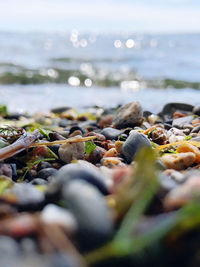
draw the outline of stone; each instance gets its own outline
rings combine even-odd
[[[145,146],[152,147],[151,144],[151,143],[147,138],[146,136],[141,133],[134,131],[136,132],[132,132],[124,143],[122,147],[122,153],[124,156],[127,162],[129,163],[133,160],[136,153],[139,150],[143,147]]]
[[[85,150],[85,146],[84,142],[80,142],[76,143],[69,143],[61,145],[58,151],[59,156],[62,161],[66,163],[70,163],[73,160],[82,159],[84,158]],[[81,139],[81,136],[77,136],[77,138],[80,137]]]
[[[114,128],[108,127],[110,128],[104,128],[100,133],[105,136],[107,140],[117,140],[118,138],[122,133],[120,130]]]
[[[44,195],[31,184],[20,183],[16,183],[11,190],[11,191],[17,198],[19,202],[18,203],[19,206],[24,210],[36,210],[40,208],[44,201]]]
[[[143,113],[142,108],[139,102],[132,102],[124,105],[120,108],[118,110],[113,121],[113,127],[117,128],[118,129],[122,129],[122,128],[138,126],[141,124],[142,120]]]
[[[181,207],[186,204],[193,199],[198,196],[199,198],[200,194],[200,181],[199,177],[194,177],[190,179],[189,179],[183,184],[175,188],[168,193],[164,200],[164,205],[167,210],[172,210]]]
[[[102,194],[92,185],[82,180],[74,180],[62,187],[62,194],[63,198],[66,203],[67,207],[72,213],[76,219],[78,224],[78,236],[84,248],[88,247],[92,247],[99,246],[107,241],[111,237],[113,230],[113,223],[111,217],[111,213],[104,199]]]
[[[109,192],[104,182],[104,178],[101,172],[95,166],[88,162],[86,162],[80,161],[82,162],[68,164],[62,167],[58,172],[56,179],[57,182],[63,184],[63,183],[67,183],[71,180],[73,180],[77,179],[86,181],[96,187],[101,193],[105,195],[109,194]]]
[[[57,172],[57,170],[53,168],[45,168],[43,169],[42,169],[38,172],[37,177],[41,178],[45,180],[48,180],[46,179],[50,176],[55,176]]]
[[[196,115],[200,116],[200,104],[199,106],[195,106],[193,109],[193,113]]]
[[[44,223],[51,223],[60,225],[66,228],[70,233],[74,233],[76,231],[77,227],[77,223],[75,218],[71,212],[65,209],[53,204],[48,204],[42,211],[40,215],[41,219]]]
[[[191,152],[185,152],[187,153],[171,154],[165,154],[165,155],[161,157],[161,161],[165,164],[166,167],[170,169],[180,170],[187,169],[185,168],[189,167],[195,162],[196,158],[195,154]]]
[[[185,124],[190,124],[194,118],[194,116],[186,116],[184,117],[178,118],[173,120],[172,126],[178,128],[182,129],[182,127],[183,129]]]

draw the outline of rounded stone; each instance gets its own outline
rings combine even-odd
[[[39,163],[37,167],[37,170],[38,172],[43,169],[47,168],[51,168],[52,167],[50,163],[46,161],[43,161]]]
[[[84,180],[93,185],[103,194],[105,195],[109,194],[107,187],[104,182],[104,178],[101,172],[94,166],[90,163],[81,161],[80,163],[74,163],[68,164],[64,166],[58,171],[56,179],[58,183],[63,184],[75,179]]]
[[[62,195],[63,199],[66,203],[67,207],[74,215],[77,221],[78,225],[78,236],[81,243],[84,248],[93,248],[101,245],[107,241],[111,237],[113,230],[113,223],[111,218],[111,214],[109,210],[102,194],[92,185],[82,180],[75,180],[63,186],[62,191]]]
[[[132,132],[129,136],[125,142],[122,147],[122,153],[124,156],[127,162],[129,163],[133,160],[136,153],[139,150],[143,147],[148,146],[148,147],[152,147],[151,143],[147,138],[146,136],[138,132]]]
[[[126,104],[119,108],[113,121],[113,126],[118,129],[120,129],[128,127],[132,127],[137,126],[141,124],[142,120],[143,113],[142,108],[139,102],[132,102],[127,104]]]
[[[111,140],[117,140],[120,135],[121,135],[121,131],[117,129],[109,127],[110,128],[104,128],[100,133],[106,137],[106,139]]]
[[[58,151],[59,156],[62,161],[66,163],[70,163],[72,160],[77,159],[83,159],[85,152],[85,146],[84,142],[79,142],[75,143],[69,143],[61,145]],[[82,136],[77,135],[77,138]]]
[[[45,168],[41,170],[40,170],[37,175],[38,177],[43,179],[46,180],[48,180],[46,179],[50,176],[55,176],[57,174],[57,170],[53,168]]]
[[[30,183],[30,184],[37,185],[47,185],[48,184],[46,180],[40,178],[37,178],[33,179]]]
[[[193,113],[196,115],[200,116],[200,104],[199,106],[195,106],[193,109]]]
[[[35,210],[40,209],[41,205],[43,205],[44,201],[44,195],[31,184],[20,183],[16,183],[11,190],[11,191],[17,198],[19,207],[23,210]]]

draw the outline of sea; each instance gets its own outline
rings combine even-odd
[[[165,103],[174,102],[181,102],[200,105],[200,34],[158,34],[126,33],[83,33],[75,29],[71,31],[50,32],[0,32],[0,104],[6,104],[10,112],[26,112],[33,113],[39,111],[45,112],[54,107],[69,106],[77,108],[86,108],[91,106],[112,107],[133,101],[140,101],[144,109],[159,113]]]

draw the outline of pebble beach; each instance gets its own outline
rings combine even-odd
[[[200,193],[200,106],[186,103],[172,102],[163,105],[158,113],[143,109],[140,102],[135,101],[114,107],[91,106],[81,112],[72,107],[64,106],[52,109],[43,113],[39,112],[33,114],[12,112],[4,105],[0,105],[0,249],[2,266],[78,266],[150,266],[196,266],[200,264],[198,256]]]

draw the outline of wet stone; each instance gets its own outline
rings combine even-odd
[[[66,202],[67,207],[74,215],[77,221],[78,225],[79,239],[84,248],[99,246],[108,240],[111,236],[113,229],[112,221],[110,212],[104,199],[102,194],[92,185],[82,180],[74,180],[62,187],[62,194],[63,198]]]
[[[179,111],[184,112],[191,113],[193,109],[193,106],[189,104],[183,103],[170,103],[166,104],[163,108],[163,109],[159,114],[165,121],[169,119],[171,119],[172,116],[174,112]]]
[[[78,159],[83,159],[85,152],[85,146],[84,142],[80,142],[76,143],[71,143],[61,145],[58,151],[59,156],[62,161],[66,163],[69,163],[73,160]],[[78,136],[76,137],[80,137],[82,136]]]
[[[24,209],[36,209],[40,207],[44,200],[44,195],[32,185],[23,183],[24,184],[16,183],[11,190],[11,191],[17,198],[19,202],[19,205]]]
[[[42,221],[48,224],[49,223],[55,223],[64,227],[68,229],[66,230],[71,233],[75,232],[77,228],[77,223],[75,218],[72,213],[65,209],[53,204],[49,204],[45,206],[45,207],[42,211],[40,216]]]
[[[104,128],[100,133],[106,137],[106,139],[111,140],[117,140],[120,135],[121,135],[121,131],[120,130],[109,127],[110,128]]]
[[[138,150],[145,146],[152,147],[151,144],[151,143],[147,138],[146,136],[138,132],[132,132],[127,139],[123,145],[122,150],[122,152],[124,156],[128,163],[129,163],[133,160],[135,155]]]
[[[67,106],[65,107],[60,107],[51,109],[51,113],[52,112],[56,114],[58,114],[71,109],[72,108]]]
[[[46,180],[48,180],[46,179],[50,176],[55,176],[57,174],[57,170],[53,168],[45,168],[41,170],[37,173],[37,175],[38,177],[43,179]]]
[[[199,126],[194,127],[192,131],[190,132],[193,133],[199,133],[200,131],[200,125],[197,125]]]
[[[200,106],[195,106],[193,109],[193,113],[196,115],[200,116]]]
[[[30,183],[34,185],[46,185],[49,183],[47,181],[41,178],[37,178],[33,179]]]
[[[0,175],[4,175],[8,177],[12,178],[12,169],[11,164],[1,163],[0,164]]]
[[[96,187],[102,194],[106,195],[109,193],[107,187],[104,182],[104,178],[102,174],[98,169],[90,163],[86,162],[82,162],[80,163],[74,163],[68,164],[59,169],[56,179],[56,180],[62,184],[64,183],[68,183],[69,181],[77,179],[86,181]]]
[[[183,129],[185,124],[190,124],[194,118],[194,116],[185,116],[185,117],[174,119],[172,125],[174,127],[179,128],[181,129],[182,127]]]
[[[38,172],[43,169],[47,168],[51,168],[52,167],[50,163],[46,161],[43,161],[39,163],[37,167],[37,170]]]
[[[113,126],[118,129],[120,129],[128,127],[132,127],[137,126],[141,124],[142,120],[143,113],[142,108],[139,102],[133,102],[124,105],[120,108],[119,108],[113,121]]]

